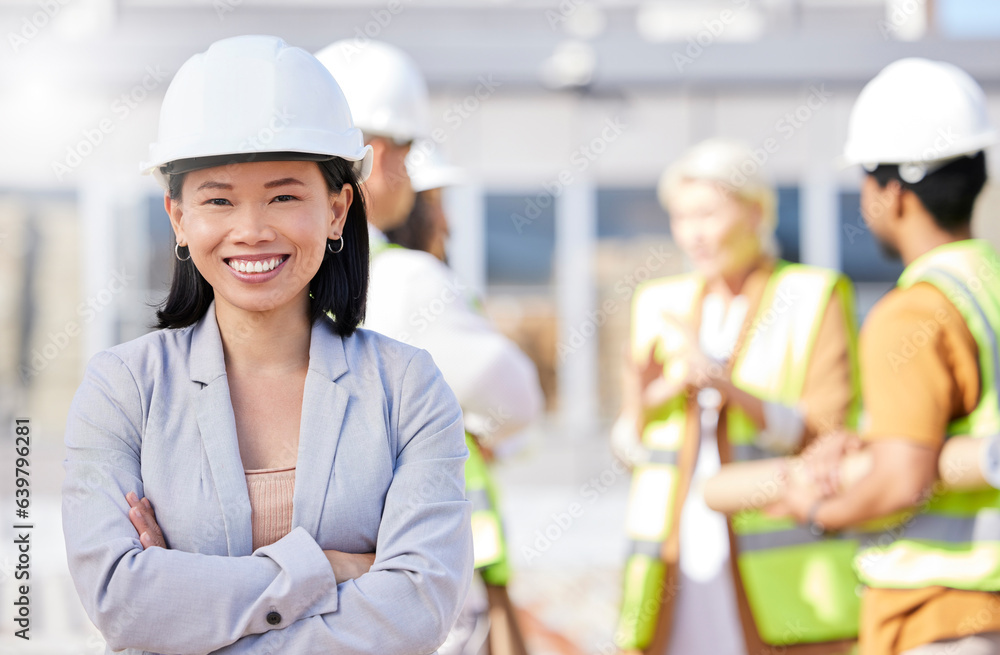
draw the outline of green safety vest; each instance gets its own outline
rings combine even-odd
[[[946,492],[935,495],[911,521],[864,539],[855,564],[860,578],[869,587],[908,589],[940,586],[973,591],[1000,591],[1000,490],[990,489],[970,492]],[[930,283],[939,289],[958,310],[979,347],[980,399],[973,413],[949,423],[947,437],[960,434],[980,438],[1000,433],[1000,397],[997,390],[1000,365],[997,333],[1000,329],[1000,256],[990,244],[981,240],[965,240],[938,247],[918,258],[905,269],[898,282],[899,288],[907,288],[919,282]]]
[[[474,567],[479,570],[486,584],[497,586],[506,586],[510,572],[507,555],[507,548],[500,514],[497,488],[477,442],[473,436],[467,432],[466,441],[469,453],[465,466],[466,497],[472,504],[472,526],[474,553]],[[390,242],[380,242],[373,243],[371,250],[371,259],[391,249],[400,249],[404,247]]]
[[[758,633],[767,644],[783,645],[829,641],[857,636],[859,599],[851,564],[857,545],[853,540],[819,538],[789,519],[773,520],[751,508],[733,517],[732,525],[738,541],[738,568]],[[841,302],[846,320],[852,372],[852,405],[844,423],[852,427],[856,424],[860,398],[856,361],[857,346],[852,287],[846,277],[825,269],[779,261],[769,280],[743,346],[735,356],[732,380],[736,386],[766,401],[793,405],[799,400],[815,341],[827,304],[834,293]],[[669,537],[678,499],[678,457],[689,420],[686,397],[678,395],[658,410],[644,428],[642,442],[651,454],[648,462],[634,467],[625,527],[630,540],[630,553],[625,565],[623,599],[616,639],[621,649],[644,649],[651,644],[662,607],[667,564],[662,559],[663,545]],[[692,274],[651,281],[638,287],[633,305],[632,344],[635,357],[645,357],[651,345],[665,364],[665,374],[669,375],[671,350],[679,343],[662,317],[666,313],[686,322],[691,321],[705,280]],[[744,411],[727,407],[728,436],[734,462],[775,456],[754,445],[757,429]]]
[[[498,511],[497,492],[495,483],[475,438],[466,432],[466,441],[470,454],[465,466],[466,496],[472,505],[472,525],[474,552],[474,567],[479,570],[488,585],[503,586],[507,584],[510,572],[507,556],[507,550],[501,517]]]

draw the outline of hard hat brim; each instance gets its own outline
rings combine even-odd
[[[239,163],[246,163],[258,161],[326,161],[336,158],[332,156],[313,153],[279,152],[253,152],[236,155],[225,155],[198,157],[172,161],[160,167],[161,171],[166,175],[185,173],[197,170]]]
[[[370,145],[363,148],[364,155],[359,159],[352,159],[338,155],[315,153],[285,151],[281,152],[252,152],[194,157],[172,161],[154,168],[144,167],[145,171],[150,172],[164,190],[169,190],[169,176],[203,169],[242,163],[272,161],[326,161],[338,158],[351,162],[359,182],[364,183],[371,173],[373,162],[373,150]]]

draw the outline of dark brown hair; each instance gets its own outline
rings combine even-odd
[[[960,157],[940,168],[928,174],[917,183],[908,183],[901,179],[898,165],[881,164],[871,174],[882,189],[891,181],[896,180],[901,184],[902,188],[913,192],[932,216],[936,224],[946,232],[953,233],[969,225],[976,200],[986,181],[987,175],[985,154],[981,151],[970,157]]]

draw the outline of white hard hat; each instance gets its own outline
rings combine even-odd
[[[952,64],[919,58],[905,58],[890,64],[865,86],[854,105],[849,122],[848,137],[842,160],[845,165],[861,164],[869,171],[879,164],[898,164],[903,181],[915,183],[925,175],[957,157],[977,153],[996,141],[996,133],[989,121],[985,96],[982,89],[969,74]]]
[[[406,159],[406,166],[413,190],[418,193],[423,191],[460,185],[468,182],[468,176],[462,168],[449,164],[439,150],[436,148],[427,152],[420,150],[411,150]]]
[[[158,140],[150,146],[150,159],[141,165],[142,173],[151,173],[165,189],[171,174],[239,161],[296,160],[327,160],[337,157],[351,161],[360,181],[364,181],[371,171],[373,156],[371,146],[365,146],[362,131],[354,126],[347,101],[336,81],[316,58],[301,48],[288,46],[281,38],[269,36],[240,36],[214,42],[207,51],[193,56],[180,67],[166,92],[160,114]]]
[[[337,79],[345,93],[357,126],[367,135],[388,137],[400,142],[409,142],[427,134],[429,109],[428,90],[424,78],[412,57],[396,47],[378,41],[370,41],[360,45],[348,39],[336,42],[317,52],[316,56]]]

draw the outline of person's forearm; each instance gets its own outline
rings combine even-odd
[[[336,653],[344,655],[369,655],[373,653],[396,655],[433,652],[443,643],[461,605],[456,599],[465,599],[470,577],[453,578],[446,581],[436,570],[433,575],[423,578],[416,572],[398,570],[373,572],[363,577],[339,585],[340,607],[337,611],[303,618],[280,630],[246,636],[226,648],[215,651],[214,655],[240,655],[248,653]]]
[[[305,617],[337,609],[336,581],[327,562],[307,532],[299,530],[253,555],[238,557],[207,555],[155,548],[142,551],[130,550],[120,555],[116,549],[123,539],[112,539],[81,552],[70,552],[70,569],[79,585],[91,591],[80,596],[89,615],[113,650],[128,648],[193,655],[220,648],[244,636],[276,629]],[[266,618],[276,609],[282,624],[276,625]],[[182,625],[184,630],[163,630],[162,625]]]
[[[736,404],[754,423],[761,431],[767,428],[764,410],[763,401],[755,396],[737,387],[730,380],[720,380],[716,385],[720,392],[731,402]]]
[[[813,520],[827,530],[836,531],[863,523],[867,521],[884,517],[917,504],[921,501],[921,493],[907,493],[892,477],[873,466],[871,472],[848,489],[840,494],[821,502],[814,513]]]

